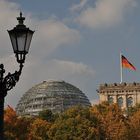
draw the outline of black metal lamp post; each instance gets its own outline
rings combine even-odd
[[[11,90],[16,84],[18,81],[21,74],[22,68],[23,68],[23,64],[25,61],[25,57],[29,50],[30,45],[31,41],[34,31],[32,31],[24,25],[24,23],[25,17],[22,17],[22,13],[20,13],[20,17],[17,17],[18,22],[19,22],[14,29],[8,31],[11,41],[13,48],[13,50],[15,54],[17,61],[19,64],[19,70],[14,72],[13,74],[9,73],[4,77],[5,69],[3,64],[0,64],[0,140],[4,140],[4,99],[7,94],[7,91]]]

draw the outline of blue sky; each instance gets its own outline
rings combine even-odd
[[[26,18],[26,25],[36,32],[35,33],[31,45],[30,51],[28,56],[19,82],[14,89],[10,91],[6,99],[5,105],[9,104],[15,107],[15,106],[22,95],[30,88],[34,85],[46,80],[52,79],[57,80],[63,80],[72,84],[78,87],[87,95],[91,102],[95,103],[99,99],[96,90],[101,83],[120,83],[120,70],[119,55],[120,50],[136,68],[136,72],[125,69],[123,69],[123,82],[140,82],[140,29],[140,20],[139,16],[140,10],[140,1],[136,0],[62,0],[40,0],[0,0],[0,24],[1,28],[0,39],[1,43],[0,52],[0,59],[5,65],[6,71],[13,71],[18,68],[11,47],[10,40],[6,31],[8,29],[10,29],[17,24],[16,18],[19,14],[19,11],[22,10],[23,14]]]

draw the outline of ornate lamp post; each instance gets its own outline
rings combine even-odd
[[[25,26],[23,22],[24,22],[25,18],[26,17],[22,17],[22,13],[20,13],[20,17],[17,17],[18,23],[19,21],[18,25],[11,30],[8,31],[11,41],[13,49],[14,52],[18,63],[19,63],[19,70],[14,72],[13,74],[9,73],[4,77],[5,69],[3,64],[0,64],[0,140],[4,140],[4,99],[7,94],[7,91],[11,90],[16,84],[18,81],[22,71],[23,65],[23,64],[25,61],[25,57],[29,50],[30,45],[31,41],[34,31],[31,30]]]

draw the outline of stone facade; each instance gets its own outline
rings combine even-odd
[[[123,83],[117,84],[119,83],[109,84],[102,84],[100,85],[98,90],[97,91],[99,95],[100,101],[99,99],[100,103],[106,101],[108,101],[110,103],[118,103],[119,106],[123,109],[128,109],[126,108],[131,107],[135,106],[135,105],[140,103],[140,83],[135,83],[136,82],[132,83]]]

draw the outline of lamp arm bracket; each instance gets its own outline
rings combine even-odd
[[[16,84],[19,80],[19,78],[21,74],[23,66],[23,64],[20,64],[20,66],[19,70],[14,72],[13,74],[9,73],[8,72],[7,76],[5,76],[4,80],[6,91],[8,91],[12,89]]]

